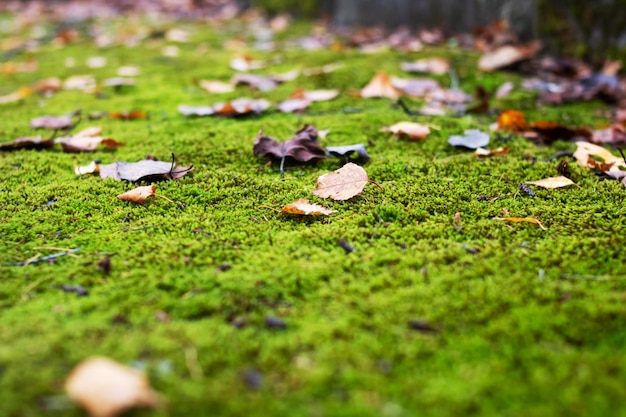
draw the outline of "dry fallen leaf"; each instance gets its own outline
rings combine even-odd
[[[74,165],[74,171],[76,175],[82,175],[94,173],[99,171],[100,166],[98,162],[94,161],[92,161],[89,165],[83,166]]]
[[[320,176],[317,182],[317,187],[313,192],[314,195],[322,198],[331,198],[335,200],[347,200],[361,193],[366,185],[369,181],[366,171],[361,167],[353,163],[348,163],[341,168],[333,172]]]
[[[391,132],[395,135],[401,136],[405,136],[413,140],[419,140],[423,139],[430,134],[430,128],[427,126],[422,124],[411,122],[400,122],[391,126],[383,128],[383,131]]]
[[[558,176],[556,177],[551,177],[540,180],[534,181],[527,181],[526,184],[536,185],[537,186],[550,189],[564,187],[570,185],[577,185],[573,181],[568,178],[564,176]]]
[[[151,185],[149,186],[140,186],[126,192],[117,196],[117,198],[124,201],[128,201],[136,203],[143,204],[147,198],[155,196],[156,185]]]
[[[21,149],[39,149],[52,148],[54,145],[54,139],[43,139],[39,136],[35,137],[24,137],[15,139],[13,142],[4,143],[0,143],[0,150],[5,151]]]
[[[542,230],[547,230],[547,229],[538,219],[534,218],[509,217],[505,218],[496,217],[495,220],[506,221],[516,223],[522,222],[526,222],[535,224],[539,225]]]
[[[160,395],[151,388],[146,376],[137,370],[121,365],[110,359],[102,357],[92,357],[82,362],[74,368],[68,377],[65,386],[68,396],[74,401],[79,404],[93,417],[115,417],[129,408],[138,407],[159,407],[161,403]]]
[[[471,149],[483,148],[489,144],[490,139],[489,135],[479,130],[474,129],[470,129],[465,131],[465,136],[455,135],[450,137],[448,141],[450,145],[455,146],[459,146]]]
[[[290,95],[290,98],[295,99],[302,99],[314,102],[319,101],[328,101],[338,97],[339,91],[335,89],[325,90],[313,90],[307,91],[299,88]]]
[[[508,131],[521,132],[527,129],[528,125],[526,121],[524,113],[514,110],[506,110],[499,115],[497,124],[499,130],[504,130]]]
[[[626,170],[621,169],[626,167],[626,161],[622,158],[615,156],[603,147],[583,141],[576,142],[577,148],[573,155],[581,166],[587,167],[601,171],[611,177],[622,180],[622,182],[626,187]]]
[[[526,45],[520,45],[516,46],[512,45],[504,45],[486,53],[479,59],[478,66],[479,70],[490,72],[516,63],[523,60],[531,58],[539,51],[541,45],[536,42],[532,42]]]
[[[209,93],[217,94],[221,94],[230,92],[234,91],[235,87],[231,84],[216,80],[200,80],[198,84],[200,87]]]
[[[384,71],[379,71],[374,77],[360,92],[360,97],[365,98],[382,97],[394,99],[399,98],[403,94],[401,90],[395,87],[392,83],[391,77]]]
[[[312,162],[326,158],[326,153],[319,143],[317,130],[314,126],[306,125],[298,131],[294,137],[282,143],[279,142],[268,136],[263,135],[261,131],[258,134],[253,147],[254,156],[267,158],[276,163],[280,163],[281,174],[283,173],[285,161],[305,163]]]
[[[400,67],[405,71],[409,72],[428,73],[439,75],[448,74],[450,67],[449,61],[441,58],[428,58],[426,59],[421,59],[414,62],[403,62]]]
[[[509,148],[507,147],[500,147],[492,150],[480,147],[475,149],[474,155],[479,156],[504,155],[508,154]]]
[[[16,91],[12,93],[2,96],[0,96],[0,104],[6,104],[16,102],[25,99],[31,93],[31,89],[28,87],[21,87]]]
[[[112,178],[116,180],[124,180],[134,182],[148,181],[153,182],[168,180],[176,180],[181,178],[194,169],[193,165],[186,167],[178,167],[172,162],[168,162],[149,160],[142,160],[134,163],[122,162],[116,162],[109,164],[99,166],[100,177],[104,179],[108,178]]]
[[[293,203],[288,204],[282,208],[281,212],[285,214],[310,215],[328,215],[336,212],[337,211],[315,204],[310,204],[308,199],[304,198],[295,200]]]
[[[108,149],[112,149],[117,147],[124,146],[124,143],[118,142],[113,139],[100,136],[102,132],[101,127],[90,127],[81,131],[70,137],[57,138],[54,143],[60,143],[63,148],[64,152],[91,152],[95,151],[98,145],[103,145]]]

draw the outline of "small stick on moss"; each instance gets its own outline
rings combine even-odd
[[[264,206],[257,206],[257,208],[263,208],[272,210],[278,213],[282,213],[282,211],[274,208],[272,207],[266,206],[262,205]]]

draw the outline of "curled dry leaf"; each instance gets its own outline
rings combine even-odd
[[[563,187],[571,185],[577,185],[573,181],[568,178],[564,176],[558,176],[556,177],[551,177],[540,180],[534,181],[527,181],[526,184],[536,185],[537,186],[550,189]]]
[[[108,149],[112,149],[117,147],[124,146],[124,143],[118,142],[113,139],[100,136],[102,131],[101,127],[90,127],[81,131],[70,137],[59,138],[55,140],[56,143],[60,143],[64,151],[69,153],[76,152],[91,152],[95,151],[98,145],[103,145]]]
[[[397,99],[403,94],[401,90],[393,85],[391,78],[386,72],[380,70],[374,77],[360,92],[360,96],[363,98],[386,98]]]
[[[117,196],[117,198],[124,201],[128,201],[136,203],[143,204],[147,198],[151,197],[155,197],[155,193],[156,187],[154,184],[149,186],[140,186],[135,188]]]
[[[440,92],[437,94],[441,95],[448,94],[440,86],[436,80],[421,78],[407,78],[391,77],[391,83],[394,88],[400,91],[401,94],[405,94],[414,97],[426,97],[427,95],[431,95],[435,92]],[[427,97],[432,100],[445,101],[442,97]]]
[[[516,46],[510,45],[504,45],[486,53],[479,59],[478,66],[479,70],[489,72],[512,65],[523,60],[531,58],[539,51],[541,45],[535,41],[526,45],[520,45]]]
[[[596,130],[592,132],[591,142],[598,144],[626,144],[626,129],[622,123],[615,123],[606,129]]]
[[[401,136],[405,136],[413,140],[419,140],[423,139],[430,134],[430,128],[427,126],[422,124],[411,122],[400,122],[391,126],[383,128],[383,131],[391,132],[395,135]]]
[[[448,73],[450,69],[450,65],[449,61],[441,58],[429,58],[427,59],[421,59],[414,62],[403,62],[401,65],[402,70],[409,72],[428,73],[438,75],[442,75]]]
[[[100,166],[98,162],[94,161],[91,162],[91,163],[85,166],[81,166],[75,165],[74,167],[74,171],[76,175],[82,175],[94,173],[99,171]]]
[[[143,111],[139,110],[131,110],[133,111],[112,112],[108,113],[108,118],[110,119],[128,121],[132,120],[147,119],[149,116],[149,114]]]
[[[0,150],[4,151],[8,151],[20,149],[41,149],[52,148],[54,145],[54,139],[43,139],[39,136],[36,137],[26,137],[18,138],[11,142],[5,143],[0,143]]]
[[[465,136],[458,136],[460,135],[451,136],[448,141],[450,145],[455,146],[459,146],[471,149],[483,148],[489,144],[490,139],[489,135],[479,130],[471,129],[465,131]]]
[[[243,72],[247,72],[249,71],[263,68],[267,66],[266,62],[262,61],[255,60],[249,56],[236,56],[231,60],[230,65],[231,68],[237,71]]]
[[[583,141],[576,142],[577,149],[573,155],[581,166],[599,170],[603,172],[607,173],[616,178],[622,178],[626,173],[620,167],[626,168],[626,162],[620,157],[614,155],[603,147]]]
[[[134,182],[148,181],[153,182],[168,180],[176,180],[181,178],[194,169],[194,166],[182,167],[178,167],[173,163],[150,160],[143,160],[141,161],[132,163],[124,162],[117,162],[99,166],[100,177],[104,179],[108,178],[112,178],[116,180],[124,180]]]
[[[97,86],[96,81],[94,77],[90,75],[74,75],[66,79],[63,84],[63,89],[68,90],[80,90],[84,92],[94,92]]]
[[[317,187],[313,192],[314,195],[322,198],[331,198],[334,200],[347,200],[361,193],[366,185],[369,181],[366,171],[361,167],[353,163],[348,163],[341,168],[333,172],[320,176],[317,182]]]
[[[484,148],[478,147],[480,148],[476,148],[474,155],[479,156],[505,155],[508,153],[509,149],[508,147],[500,147],[492,150]]]
[[[282,208],[281,212],[285,214],[310,215],[328,215],[336,212],[337,211],[315,204],[310,204],[308,199],[304,198],[295,200],[293,203],[288,204]]]
[[[102,357],[93,357],[82,362],[74,368],[66,380],[65,389],[69,397],[75,402],[79,404],[93,417],[114,417],[133,407],[159,407],[161,403],[160,395],[150,387],[147,377],[142,373],[132,368],[121,365],[110,359]]]
[[[534,218],[509,217],[505,218],[496,217],[495,220],[506,221],[516,223],[523,222],[532,223],[537,225],[543,230],[547,230],[547,229],[538,219]]]
[[[515,87],[515,86],[512,82],[508,81],[498,87],[496,91],[495,96],[497,99],[501,99],[507,97],[512,92]]]
[[[62,84],[60,79],[56,77],[53,77],[41,80],[34,84],[33,89],[36,92],[42,94],[49,94],[58,92],[62,88]]]

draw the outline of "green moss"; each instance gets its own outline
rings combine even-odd
[[[90,355],[103,355],[144,368],[169,402],[168,410],[156,415],[397,416],[501,415],[506,416],[626,416],[623,399],[626,288],[624,188],[620,183],[598,179],[591,171],[569,164],[579,188],[537,190],[535,199],[519,192],[519,183],[555,175],[557,162],[544,162],[545,156],[575,147],[565,140],[543,148],[516,136],[506,144],[494,138],[493,146],[510,146],[509,155],[480,160],[447,144],[447,138],[468,128],[488,129],[493,116],[408,117],[386,100],[360,100],[346,94],[331,102],[314,104],[304,116],[270,113],[251,119],[186,119],[175,112],[178,104],[206,104],[246,95],[279,101],[296,88],[339,88],[345,91],[362,87],[379,68],[400,76],[399,62],[421,56],[453,56],[464,90],[519,79],[511,74],[475,74],[475,57],[455,50],[429,49],[419,54],[281,51],[282,62],[265,73],[342,61],[345,66],[330,74],[299,79],[264,95],[242,87],[220,98],[209,96],[193,86],[193,79],[230,77],[229,53],[221,49],[222,37],[205,26],[194,27],[194,43],[182,45],[180,59],[162,59],[160,39],[141,47],[95,49],[87,41],[61,49],[46,44],[34,55],[41,67],[37,72],[3,77],[3,93],[46,77],[92,72],[99,80],[112,75],[119,64],[136,64],[144,70],[135,89],[118,94],[107,90],[105,99],[72,91],[0,107],[3,140],[34,134],[27,125],[30,118],[50,113],[141,110],[152,113],[151,120],[88,122],[103,127],[105,134],[127,144],[116,151],[73,155],[54,150],[1,153],[0,198],[0,308],[0,402],[3,416],[83,415],[57,397],[71,368]],[[251,154],[257,131],[287,140],[304,122],[332,130],[323,145],[365,143],[373,159],[364,168],[385,190],[369,185],[362,194],[346,202],[321,201],[310,194],[319,175],[340,167],[336,159],[289,169],[284,177]],[[196,170],[178,182],[159,183],[157,192],[182,205],[158,199],[143,206],[125,204],[115,197],[132,185],[91,176],[75,177],[71,167],[94,159],[135,161],[151,154],[167,161],[173,151],[180,164],[195,164]],[[557,120],[580,126],[602,124],[597,103],[538,109],[529,94],[518,92],[501,107],[524,108],[530,120]],[[303,196],[339,211],[324,219],[290,218],[259,206],[279,207]],[[411,142],[392,138],[380,128],[408,118],[439,126],[425,141]],[[80,252],[50,262],[13,267],[8,264],[78,246]],[[511,216],[538,217],[548,230],[529,224],[510,224],[495,220],[507,210]],[[242,376],[250,368],[262,373],[259,391],[249,389]],[[424,334],[408,327],[409,320],[428,320],[438,331]],[[96,71],[84,67],[86,57],[104,55],[110,64]],[[82,285],[91,292],[86,298],[59,290],[61,284]],[[265,315],[283,317],[287,330],[267,329]],[[96,263],[110,255],[113,269],[105,275]],[[344,237],[356,250],[347,255],[336,241]],[[222,36],[237,34],[241,26],[231,22]],[[154,317],[163,310],[172,320],[165,324]],[[66,57],[75,57],[77,68],[65,68]],[[198,364],[191,363],[184,352],[197,352]],[[236,319],[248,324],[240,330],[231,324]],[[255,57],[268,58],[273,54],[254,52]],[[61,404],[62,410],[52,413],[53,404]],[[522,156],[537,156],[536,164]]]

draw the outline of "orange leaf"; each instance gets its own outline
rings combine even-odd
[[[526,130],[527,126],[525,115],[521,112],[513,110],[507,110],[502,112],[498,118],[498,130],[521,131]]]
[[[143,204],[148,197],[154,197],[155,195],[156,185],[152,185],[148,186],[141,186],[134,189],[126,192],[117,196],[118,199],[125,201],[129,201],[141,204]]]
[[[318,178],[317,187],[313,192],[314,195],[323,198],[331,198],[335,200],[347,200],[359,194],[363,191],[364,187],[369,181],[366,171],[361,167],[353,163],[348,163],[341,168],[328,174],[323,175]]]
[[[293,203],[288,204],[282,208],[281,212],[285,214],[310,215],[328,215],[336,212],[337,211],[318,205],[314,204],[310,204],[308,199],[304,198],[295,200]]]

